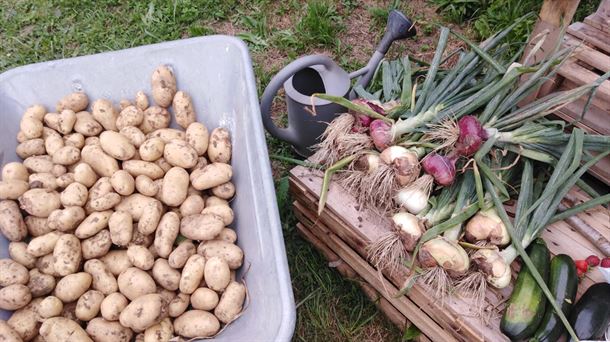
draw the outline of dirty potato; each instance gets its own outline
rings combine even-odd
[[[27,251],[27,244],[24,242],[10,242],[8,249],[9,255],[11,259],[29,269],[35,268],[36,257]]]
[[[117,131],[116,122],[118,114],[112,102],[106,99],[98,99],[92,103],[91,112],[93,118],[97,121],[103,126],[105,130],[110,131]]]
[[[72,320],[62,317],[52,317],[44,321],[39,331],[40,335],[43,337],[45,342],[94,342],[92,340],[78,323]]]
[[[172,105],[176,121],[176,123],[185,129],[191,124],[196,121],[196,114],[193,106],[191,97],[187,93],[183,91],[177,91],[173,98]]]
[[[163,156],[166,161],[171,165],[180,167],[186,169],[191,168],[197,164],[198,158],[197,152],[186,141],[182,140],[174,139],[167,143],[164,148],[164,152]]]
[[[123,170],[119,170],[112,175],[110,179],[111,184],[115,192],[116,192],[122,196],[128,196],[132,194],[135,189],[135,181],[133,177],[127,171]]]
[[[228,285],[223,293],[219,302],[214,311],[214,315],[223,323],[227,324],[234,320],[242,310],[243,305],[246,295],[246,288],[243,284],[233,281]]]
[[[60,112],[66,109],[73,110],[71,111],[77,112],[85,110],[89,104],[89,100],[87,95],[83,92],[73,92],[63,97],[57,102],[56,107],[56,111]]]
[[[74,273],[79,269],[81,260],[82,260],[81,245],[80,240],[75,236],[71,234],[64,234],[58,239],[53,250],[54,266],[55,271],[61,276],[65,276]]]
[[[108,222],[109,230],[112,243],[118,246],[125,246],[131,241],[133,234],[133,220],[131,216],[128,212],[122,211],[115,211],[111,216]]]
[[[0,259],[0,286],[7,286],[15,284],[20,284],[24,285],[28,283],[29,278],[29,274],[28,269],[24,266],[10,259]]]
[[[154,264],[154,257],[150,251],[145,247],[138,245],[130,245],[127,250],[127,255],[130,261],[134,266],[146,271],[151,269]]]
[[[0,309],[5,310],[16,310],[22,308],[28,304],[32,298],[31,293],[28,287],[22,284],[13,284],[0,289]]]
[[[0,231],[4,237],[5,237],[10,241],[20,241],[24,239],[28,232],[28,229],[24,221],[19,207],[15,201],[9,200],[2,200],[0,203]]]
[[[118,292],[114,292],[105,297],[101,304],[100,311],[103,318],[109,321],[115,321],[119,319],[119,315],[128,304],[129,302],[127,298],[122,294]]]
[[[213,163],[208,165],[207,165],[201,169],[196,169],[191,173],[190,178],[193,187],[198,190],[203,190],[210,189],[225,183],[231,180],[233,174],[231,165],[222,163]]]
[[[56,283],[54,276],[49,274],[45,274],[41,272],[37,267],[29,271],[29,280],[27,285],[30,290],[32,297],[40,297],[49,294],[54,290]],[[48,262],[52,267],[53,261],[51,254],[51,258]]]
[[[223,128],[216,128],[211,132],[210,137],[207,153],[209,158],[211,162],[216,163],[229,163],[231,159],[232,147],[231,139],[230,134],[227,129]]]
[[[90,165],[95,172],[99,175],[105,177],[110,177],[119,170],[119,168],[117,160],[105,153],[101,147],[97,145],[87,145],[83,147],[81,153],[81,157],[84,162]]]
[[[213,290],[209,288],[204,287],[200,287],[192,294],[190,299],[192,307],[195,309],[209,311],[213,310],[217,305],[219,300],[218,294]]]
[[[212,314],[202,310],[189,310],[174,320],[174,327],[175,333],[185,338],[204,337],[210,337],[216,334],[220,328],[220,321]]]
[[[161,295],[154,293],[143,295],[133,300],[121,313],[119,317],[119,321],[122,326],[130,328],[136,332],[140,332],[161,321],[167,315],[167,304],[164,300]]]
[[[153,137],[148,139],[140,145],[139,150],[140,156],[142,160],[151,162],[155,161],[163,156],[164,146],[165,148],[165,143],[162,138],[157,137]]]
[[[152,273],[153,277],[158,284],[164,288],[170,291],[176,291],[179,287],[181,277],[181,273],[177,270],[172,268],[169,264],[166,259],[159,258],[155,261],[152,269]]]
[[[210,240],[217,236],[224,227],[224,225],[222,217],[212,214],[197,214],[195,215],[191,215],[183,218],[180,224],[180,233],[187,238],[193,240]]]
[[[169,206],[179,206],[186,200],[189,183],[189,174],[182,167],[173,167],[164,175],[163,182],[166,184],[171,184],[172,186],[161,187],[161,198],[162,202]]]
[[[92,319],[98,315],[100,308],[102,302],[104,298],[104,294],[98,291],[94,290],[90,290],[86,292],[78,299],[76,307],[75,312],[76,317],[81,320],[88,321]]]
[[[105,295],[108,295],[117,291],[118,289],[118,285],[117,281],[112,273],[108,269],[104,263],[100,260],[96,259],[92,259],[85,262],[84,267],[84,271],[88,273],[92,276],[92,283],[91,287],[95,290],[99,291]]]
[[[88,290],[92,282],[92,278],[91,275],[85,272],[78,272],[62,277],[57,283],[54,291],[54,295],[58,298],[64,303],[68,303],[76,301],[80,297]]]
[[[165,65],[159,65],[154,71],[151,77],[151,81],[152,97],[156,104],[162,107],[169,107],[171,104],[177,90],[176,79],[171,69]]]
[[[86,331],[96,342],[127,342],[131,341],[133,334],[132,330],[123,326],[119,322],[113,321],[108,321],[103,318],[98,317],[93,319],[87,324]]]
[[[147,272],[135,267],[130,267],[124,271],[119,275],[117,280],[119,291],[129,299],[133,300],[146,294],[156,293],[156,286],[154,280]]]
[[[177,214],[172,212],[168,212],[163,215],[161,219],[155,232],[155,238],[153,242],[157,253],[160,257],[164,258],[168,258],[173,249],[174,242],[178,235],[180,227],[180,219]]]
[[[87,239],[83,240],[81,244],[82,248],[82,255],[85,260],[96,258],[103,256],[108,253],[112,243],[110,238],[110,234],[108,229],[103,229],[93,236]]]
[[[183,269],[179,287],[181,293],[192,294],[198,287],[200,283],[203,278],[204,274],[205,259],[201,255],[195,254],[189,257]]]

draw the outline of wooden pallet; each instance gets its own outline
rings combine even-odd
[[[499,330],[499,320],[507,299],[512,291],[511,287],[502,290],[488,289],[485,301],[485,316],[490,319],[486,322],[477,317],[469,299],[456,294],[441,302],[427,286],[417,283],[407,295],[394,297],[404,284],[408,276],[406,267],[395,274],[380,272],[367,262],[366,248],[382,234],[392,229],[389,220],[359,207],[352,196],[335,183],[331,183],[326,207],[321,216],[316,215],[318,196],[322,181],[321,172],[298,166],[290,171],[290,190],[294,200],[293,207],[299,222],[297,227],[300,233],[325,255],[331,265],[348,278],[355,279],[363,285],[363,290],[395,324],[402,328],[408,322],[416,325],[423,333],[422,339],[436,341],[509,341]],[[543,235],[552,254],[566,253],[575,259],[582,259],[591,254],[602,254],[567,222],[562,221],[547,227]],[[598,207],[578,215],[579,219],[596,228],[605,236],[610,238],[610,217],[607,209]],[[593,283],[602,281],[601,271],[595,270],[587,274],[579,287],[579,296]],[[574,202],[583,201],[587,196],[574,189],[570,194]],[[515,270],[519,267],[514,263]]]
[[[538,98],[556,91],[568,90],[594,81],[599,77],[610,70],[610,0],[603,0],[596,12],[585,18],[584,22],[578,22],[569,26],[563,41],[563,46],[575,48],[575,54],[560,67],[554,80],[544,85],[538,94]],[[583,116],[583,110],[588,97],[584,97],[556,111],[556,115],[568,122],[591,133],[597,134],[610,135],[610,81],[606,80],[598,89],[590,107]],[[590,173],[610,186],[610,155],[591,168]]]

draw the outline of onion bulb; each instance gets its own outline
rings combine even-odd
[[[418,157],[416,153],[400,146],[395,145],[384,149],[380,155],[382,161],[388,165],[392,165],[395,171],[398,182],[401,186],[407,185],[414,181],[420,172],[420,169]]]
[[[440,155],[434,152],[433,152],[428,155],[422,160],[422,164],[425,172],[434,177],[435,182],[440,185],[445,186],[452,184],[455,178],[456,171],[455,164],[457,157],[449,157]]]
[[[424,243],[419,251],[418,258],[421,264],[426,268],[437,267],[441,267],[447,271],[452,276],[460,276],[467,273],[470,264],[468,255],[464,249],[456,242],[440,236]]]
[[[379,101],[363,99],[364,98],[359,98],[352,100],[352,103],[362,106],[366,106],[381,115],[386,115],[385,111],[382,105]],[[362,127],[369,127],[373,119],[369,116],[365,115],[353,110],[349,110],[349,113],[355,115],[358,120],[359,125]],[[352,130],[358,130],[355,126]]]
[[[419,214],[428,205],[428,201],[433,182],[433,178],[429,175],[423,175],[414,182],[399,191],[396,196],[396,202],[406,209],[406,210],[415,215]]]
[[[406,250],[410,252],[413,251],[419,240],[424,232],[424,228],[419,219],[415,216],[409,213],[405,212],[400,212],[393,215],[392,218],[394,225],[397,230],[401,240]]]
[[[481,249],[472,254],[472,260],[480,271],[482,271],[486,276],[486,280],[493,286],[499,289],[505,288],[509,285],[511,278],[511,272],[510,265],[506,263],[497,249]]]
[[[485,130],[482,128],[481,124],[475,116],[470,115],[462,117],[458,122],[459,136],[455,148],[458,154],[465,156],[470,156],[477,152],[483,142],[487,137]]]
[[[479,211],[476,215],[472,217],[466,225],[465,232],[465,239],[470,242],[487,241],[492,244],[500,246],[507,245],[510,241],[510,236],[504,224],[496,212],[495,208],[491,208],[491,209]]]
[[[354,168],[359,171],[362,171],[368,174],[374,172],[378,169],[381,162],[380,156],[376,154],[366,154],[361,156],[356,160],[354,164]]]
[[[369,133],[371,137],[376,148],[380,151],[382,151],[388,147],[392,142],[392,128],[390,124],[384,120],[376,119],[371,122],[369,128]]]

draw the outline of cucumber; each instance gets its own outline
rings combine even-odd
[[[575,331],[578,338],[582,340],[597,340],[602,336],[610,321],[610,284],[606,283],[598,283],[589,287],[572,309],[569,320]]]
[[[552,259],[550,265],[550,273],[548,285],[551,292],[556,299],[556,302],[566,316],[568,316],[575,300],[576,293],[578,285],[578,278],[575,264],[571,257],[564,254],[559,254]],[[534,335],[534,339],[541,342],[556,342],[565,331],[565,328],[553,309],[552,304],[547,303],[545,314],[540,325]]]
[[[543,317],[547,299],[524,263],[518,276],[511,296],[501,321],[500,326],[501,331],[512,340],[519,340],[528,338],[534,334]],[[549,252],[544,241],[540,239],[536,239],[529,248],[528,254],[533,263],[545,282],[548,280],[549,268]]]

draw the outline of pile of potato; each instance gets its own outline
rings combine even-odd
[[[144,92],[138,92],[133,102],[122,99],[119,110],[108,99],[97,99],[89,105],[88,95],[81,92],[69,94],[56,103],[56,112],[49,113],[43,105],[34,105],[26,109],[21,120],[17,151],[23,162],[8,163],[3,167],[0,185],[0,231],[10,241],[9,252],[11,259],[0,259],[0,309],[15,311],[9,321],[0,321],[0,341],[132,341],[167,341],[176,336],[187,338],[213,336],[240,314],[246,295],[246,287],[235,279],[235,271],[243,264],[243,252],[236,244],[236,232],[228,227],[233,221],[233,212],[228,203],[235,193],[232,177],[230,134],[225,128],[216,128],[209,134],[206,126],[197,122],[191,99],[187,93],[177,90],[175,77],[167,66],[159,66],[151,76],[152,97],[156,105],[150,105]],[[185,130],[168,128],[171,120],[170,106],[177,124]]]

